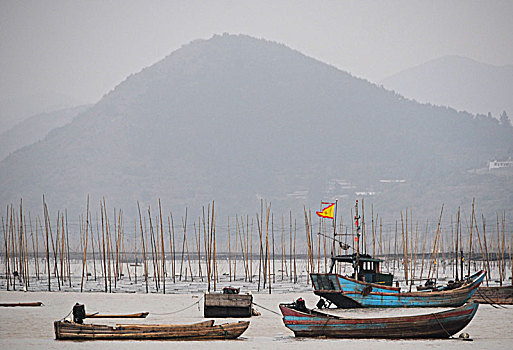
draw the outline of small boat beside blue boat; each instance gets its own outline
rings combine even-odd
[[[292,304],[279,304],[285,326],[294,332],[296,337],[358,338],[373,338],[396,339],[419,338],[449,338],[466,327],[471,321],[478,309],[478,303],[470,303],[460,307],[446,311],[409,316],[382,317],[376,318],[345,318],[320,312],[306,308],[304,301],[300,299]]]

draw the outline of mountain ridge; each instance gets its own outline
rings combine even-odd
[[[473,114],[486,114],[490,113],[498,119],[503,111],[513,114],[513,100],[510,95],[513,90],[513,64],[503,65],[493,65],[477,61],[466,57],[453,55],[440,57],[396,73],[380,81],[383,86],[422,103],[430,103],[443,106],[450,106],[458,110],[465,110]]]
[[[406,178],[411,185],[402,202],[389,205],[396,194],[384,189],[375,204],[384,212],[417,203],[417,199],[410,193],[425,190],[436,196],[441,187],[440,179],[485,165],[488,158],[513,152],[512,131],[502,127],[495,119],[474,116],[447,108],[419,104],[277,43],[240,35],[223,35],[185,45],[150,67],[128,77],[95,105],[77,116],[72,123],[51,132],[44,140],[11,155],[0,163],[0,202],[11,203],[23,198],[27,206],[39,208],[42,194],[56,207],[83,208],[87,193],[96,198],[108,197],[116,208],[134,208],[135,202],[149,203],[160,197],[174,210],[182,210],[185,206],[198,208],[214,199],[228,214],[258,205],[258,198],[266,198],[282,209],[312,205],[329,197],[352,198],[357,194],[342,188],[327,189],[331,179],[347,179],[360,189],[373,188],[381,178]],[[511,206],[513,199],[500,192],[496,205]],[[306,198],[300,203],[288,195],[297,191],[306,191]],[[467,202],[467,197],[457,200]]]

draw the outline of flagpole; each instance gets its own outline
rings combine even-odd
[[[336,221],[337,213],[338,199],[336,199],[335,205],[335,209],[333,223],[333,231],[334,237],[332,247],[332,260],[336,253],[336,243],[335,245],[336,237]],[[335,268],[335,274],[336,272],[336,266]]]
[[[332,255],[335,255],[336,251],[335,250],[336,230],[336,220],[337,214],[338,198],[335,203],[335,207],[333,223],[333,232],[334,236],[333,245]]]

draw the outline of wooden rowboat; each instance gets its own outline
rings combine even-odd
[[[55,321],[54,326],[55,336],[57,340],[166,340],[203,340],[226,339],[234,339],[240,336],[249,326],[249,322],[245,321],[224,324],[214,325],[214,320],[192,324],[181,325],[159,324],[154,325],[148,324],[119,324],[114,326],[91,324],[80,324],[68,321]]]
[[[481,304],[502,304],[513,305],[513,285],[510,286],[479,287],[476,292],[469,301],[474,301]]]
[[[38,307],[43,305],[43,303],[41,302],[18,302],[16,303],[0,303],[0,307]]]
[[[148,316],[149,312],[140,312],[142,313],[126,314],[110,314],[112,315],[106,314],[102,314],[96,313],[90,314],[86,314],[86,318],[145,318]]]
[[[401,339],[410,338],[448,338],[465,328],[474,316],[478,308],[478,303],[470,303],[458,308],[452,309],[448,311],[410,316],[353,319],[340,317],[306,309],[298,310],[296,303],[291,304],[279,304],[285,326],[294,332],[296,337],[321,337],[344,338],[379,338],[392,339],[397,338]]]

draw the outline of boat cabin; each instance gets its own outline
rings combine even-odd
[[[380,273],[380,264],[383,260],[375,258],[367,254],[357,254],[355,253],[351,255],[339,255],[332,257],[332,263],[330,273],[331,273],[336,262],[348,263],[352,264],[355,272],[349,277],[370,283],[375,283],[392,286],[393,275],[388,273]]]

